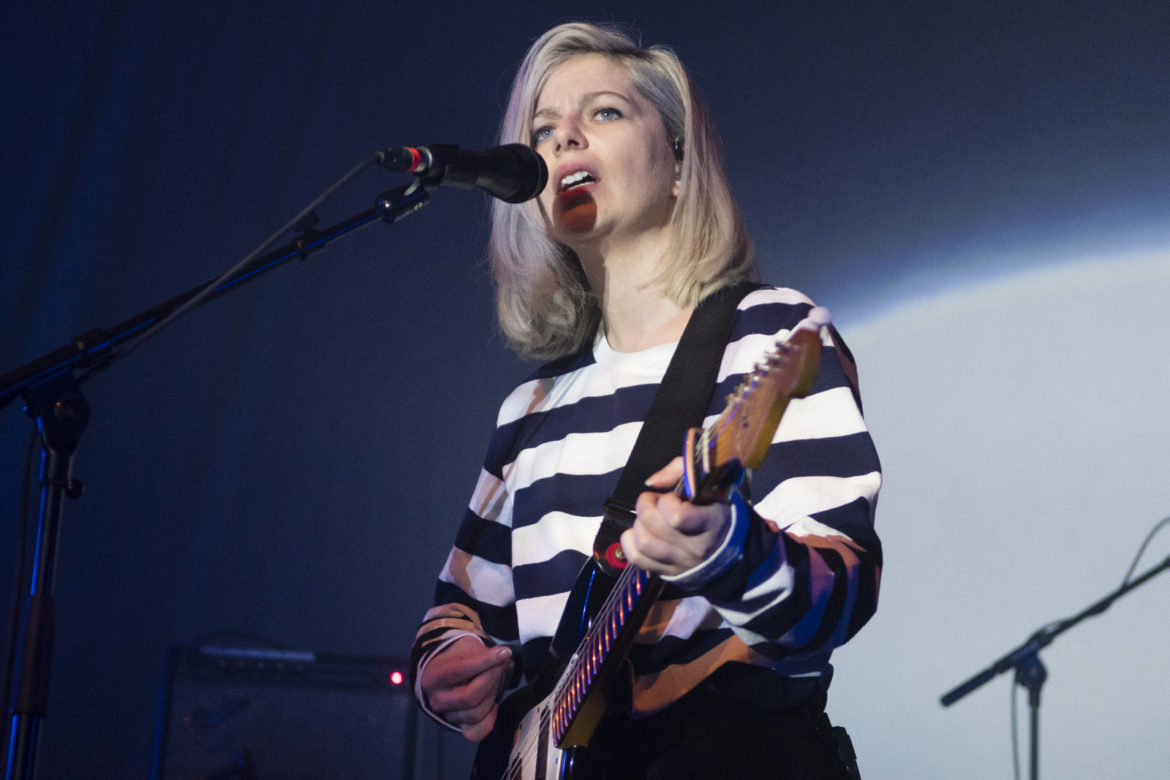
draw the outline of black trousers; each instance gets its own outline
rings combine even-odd
[[[842,758],[829,721],[823,711],[823,693],[799,705],[775,707],[701,686],[658,714],[629,722],[621,734],[609,743],[605,776],[607,780],[664,780],[741,778],[748,780],[848,780],[853,777]]]

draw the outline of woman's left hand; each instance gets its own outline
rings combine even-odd
[[[708,558],[719,546],[726,535],[730,516],[730,508],[722,503],[700,506],[691,504],[672,492],[643,492],[636,502],[636,517],[634,525],[620,536],[623,550],[629,562],[645,570],[668,576],[680,574],[693,568]],[[656,488],[672,488],[683,475],[682,457],[678,457],[647,480],[647,485]]]

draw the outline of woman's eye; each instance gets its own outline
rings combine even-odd
[[[532,137],[533,143],[539,143],[551,137],[553,130],[551,126],[543,126],[533,130]]]
[[[621,118],[622,114],[617,108],[601,108],[594,112],[595,119],[596,118],[603,121],[611,121],[615,119]]]

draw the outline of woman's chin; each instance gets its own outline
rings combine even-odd
[[[557,230],[569,234],[585,234],[592,230],[596,223],[597,215],[597,205],[595,200],[585,192],[579,197],[569,197],[561,196],[554,205],[553,220]]]

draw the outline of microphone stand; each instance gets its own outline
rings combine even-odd
[[[1046,625],[1031,635],[1028,640],[941,697],[940,702],[944,707],[949,706],[986,683],[999,674],[1015,669],[1015,682],[1028,690],[1030,719],[1030,780],[1038,780],[1039,744],[1039,711],[1041,690],[1048,673],[1039,658],[1039,651],[1048,645],[1059,635],[1087,618],[1100,614],[1109,608],[1115,601],[1164,571],[1170,568],[1170,555],[1165,560],[1133,580],[1123,583],[1119,588],[1072,617]]]
[[[32,780],[40,721],[46,718],[54,624],[53,588],[63,501],[82,495],[82,484],[72,476],[73,456],[89,417],[89,407],[79,385],[90,373],[112,364],[121,353],[115,348],[149,330],[201,294],[215,279],[108,329],[91,329],[62,347],[0,376],[0,410],[20,395],[26,400],[26,412],[35,420],[42,447],[40,475],[41,498],[31,574],[26,595],[12,628],[18,631],[9,682],[9,712],[11,717],[5,779]],[[307,257],[337,238],[379,220],[390,224],[420,209],[429,202],[428,182],[420,178],[378,196],[374,207],[323,230],[307,229],[289,244],[252,261],[222,281],[192,309],[292,259]]]

